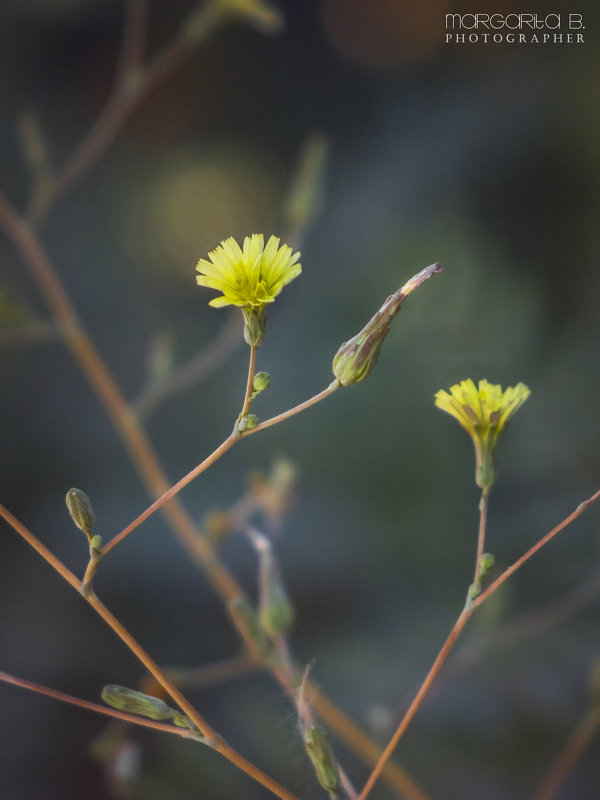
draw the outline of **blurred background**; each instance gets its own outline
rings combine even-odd
[[[584,45],[445,44],[446,12],[526,12],[523,4],[420,3],[415,0],[284,0],[257,20],[232,13],[145,97],[100,159],[49,208],[40,235],[92,339],[140,416],[172,482],[184,475],[229,434],[243,395],[247,358],[239,326],[226,311],[208,308],[211,292],[195,286],[194,264],[223,238],[259,232],[287,235],[302,252],[303,273],[274,304],[257,366],[272,373],[272,387],[252,408],[264,420],[328,386],[331,359],[341,342],[358,331],[393,290],[436,259],[445,269],[410,297],[395,322],[373,376],[288,422],[245,441],[181,494],[194,520],[234,503],[247,491],[249,476],[287,457],[296,470],[295,500],[274,530],[259,516],[256,525],[270,533],[298,617],[290,642],[299,664],[312,663],[313,680],[374,739],[385,744],[464,603],[472,572],[478,518],[471,443],[456,423],[433,407],[433,393],[468,377],[511,385],[523,380],[533,392],[499,446],[499,479],[491,498],[487,548],[506,566],[598,488],[599,153],[597,5],[557,3],[541,11],[584,14]],[[599,515],[592,509],[530,563],[473,619],[439,683],[395,754],[431,799],[528,799],[570,731],[594,701],[589,678],[600,655]],[[43,298],[11,242],[1,237],[1,501],[79,574],[86,567],[86,540],[68,519],[63,496],[74,485],[91,495],[99,533],[108,539],[146,508],[148,496],[107,416],[53,329]],[[32,181],[23,154],[41,128],[51,164],[62,166],[104,107],[113,88],[126,3],[107,0],[4,0],[0,30],[3,133],[0,154],[2,189],[20,210],[29,202]],[[144,673],[102,621],[2,522],[0,572],[0,669],[93,701],[107,682],[136,687]],[[240,647],[220,602],[158,513],[132,533],[100,567],[97,593],[160,663],[194,667],[236,656]],[[4,800],[118,797],[90,745],[107,730],[104,718],[1,684],[0,794]],[[235,747],[303,798],[323,797],[302,748],[293,706],[269,675],[253,674],[187,693],[203,714]],[[131,731],[140,759],[139,774],[121,796],[135,798],[267,798],[271,794],[208,750],[156,733]],[[147,48],[151,57],[172,40],[197,6],[189,0],[150,4]],[[558,798],[596,799],[600,775],[598,743],[593,741]],[[256,555],[239,532],[223,543],[222,556],[252,597],[256,597]],[[208,347],[201,378],[175,393],[162,390]],[[335,750],[353,781],[362,786],[369,769],[333,735]],[[382,782],[372,798],[394,796]]]

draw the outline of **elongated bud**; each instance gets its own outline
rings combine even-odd
[[[338,764],[332,751],[327,735],[319,726],[314,725],[303,732],[304,743],[305,749],[313,765],[318,782],[329,794],[331,799],[339,797],[339,790],[340,780]]]
[[[89,540],[91,540],[95,517],[89,498],[82,490],[75,488],[71,488],[66,496],[66,503],[70,516],[77,527],[85,533]]]
[[[247,306],[242,308],[244,320],[244,338],[248,345],[253,346],[258,346],[262,344],[266,336],[267,320],[267,314],[265,306],[257,307]]]
[[[103,688],[101,696],[104,702],[116,709],[150,718],[156,720],[167,720],[172,719],[174,714],[179,713],[172,709],[161,699],[145,694],[141,692],[117,685],[108,685]]]
[[[439,272],[442,268],[438,262],[427,267],[412,278],[395,293],[388,298],[380,309],[360,332],[350,340],[343,343],[334,357],[332,365],[333,373],[343,386],[348,386],[361,381],[368,377],[376,365],[384,339],[389,331],[392,320],[399,310],[406,297],[433,274]]]
[[[291,185],[287,193],[283,211],[286,229],[290,229],[293,233],[290,237],[297,246],[300,240],[314,221],[321,213],[323,202],[325,177],[330,148],[327,137],[318,133],[313,133],[307,137],[302,149]]]
[[[271,382],[271,378],[270,374],[264,371],[261,371],[256,374],[253,381],[253,387],[252,398],[253,398],[260,393],[270,388]]]
[[[241,596],[231,601],[228,606],[229,612],[236,625],[242,634],[247,644],[261,657],[266,658],[272,654],[273,644],[262,627],[257,614],[255,610],[245,598]]]
[[[260,589],[259,612],[259,617],[262,627],[273,637],[286,632],[291,628],[294,620],[294,608],[285,590],[276,561],[269,544],[268,548],[261,550],[259,557],[259,585]]]

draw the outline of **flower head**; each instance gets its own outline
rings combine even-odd
[[[280,239],[271,235],[265,247],[263,234],[254,234],[245,238],[242,249],[232,236],[221,242],[220,246],[209,253],[210,262],[201,258],[197,265],[197,284],[223,292],[220,296],[212,299],[208,304],[214,307],[233,305],[241,307],[244,317],[244,338],[250,346],[259,346],[266,336],[266,305],[273,302],[284,286],[301,273],[300,252],[294,253],[288,245],[279,246]]]
[[[287,245],[279,246],[280,239],[271,235],[265,247],[263,234],[253,234],[244,239],[242,249],[232,236],[226,239],[215,249],[209,253],[209,261],[200,258],[196,268],[198,274],[197,281],[199,285],[218,290],[223,293],[210,301],[209,305],[216,307],[231,305],[260,309],[268,303],[273,302],[284,286],[300,274],[302,265],[298,261],[301,253],[292,254],[292,248]]]
[[[474,443],[476,455],[476,482],[482,488],[491,488],[495,478],[493,460],[494,449],[498,438],[513,415],[529,396],[530,390],[522,382],[503,391],[500,385],[490,384],[486,379],[479,381],[478,387],[469,379],[450,387],[450,393],[440,390],[435,394],[435,405],[455,417],[471,437]]]

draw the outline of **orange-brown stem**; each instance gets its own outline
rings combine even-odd
[[[184,738],[197,738],[197,734],[188,729],[144,718],[136,715],[99,705],[50,688],[37,683],[13,676],[0,670],[0,681],[28,690],[77,707],[132,724],[153,729],[162,732],[174,734]]]
[[[379,759],[375,768],[369,777],[358,799],[365,800],[374,786],[386,763],[391,756],[432,686],[454,646],[456,641],[473,613],[489,596],[548,542],[600,498],[600,490],[578,506],[575,510],[543,537],[512,565],[505,570],[498,578],[467,607],[460,614],[437,656],[424,681],[392,737]]]
[[[197,727],[208,740],[211,747],[220,753],[228,760],[283,800],[299,800],[296,796],[234,750],[210,725],[198,711],[194,708],[166,674],[92,591],[84,598],[153,676],[169,696]],[[15,517],[4,506],[0,505],[0,515],[74,588],[79,591],[79,579]]]
[[[65,343],[107,412],[148,489],[157,498],[169,490],[170,486],[151,444],[82,326],[53,266],[28,223],[19,215],[5,197],[0,193],[0,224],[18,249],[41,289],[62,331]],[[243,591],[235,578],[219,560],[210,543],[199,531],[178,498],[174,497],[161,509],[184,546],[202,567],[215,590],[227,605],[234,599],[243,595]],[[347,741],[369,765],[375,763],[380,748],[367,737],[340,711],[327,701],[323,713],[317,708],[318,712],[343,741]],[[312,398],[242,434],[242,438],[276,424],[301,412],[331,395],[341,385],[336,381]],[[418,800],[420,791],[406,772],[396,765],[390,765],[385,776],[397,789],[404,783],[407,800]],[[238,626],[238,631],[244,639],[244,633]]]
[[[253,391],[253,385],[256,367],[257,345],[250,345],[250,351],[248,372],[246,388],[242,409],[240,415],[240,419],[246,415],[250,408],[251,398]]]
[[[477,550],[474,575],[474,583],[476,584],[479,578],[481,570],[481,558],[484,552],[485,546],[485,541],[487,522],[487,516],[489,493],[489,488],[483,488],[479,505],[479,510],[480,514],[478,536]]]

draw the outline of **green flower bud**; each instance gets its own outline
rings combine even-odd
[[[93,528],[95,521],[95,516],[88,496],[82,490],[75,488],[71,488],[66,496],[66,503],[70,516],[77,527],[84,532],[89,539],[91,539]]]
[[[237,427],[238,431],[241,433],[256,427],[259,423],[259,419],[257,415],[253,414],[247,414],[239,420]]]
[[[266,658],[272,654],[273,646],[270,639],[261,625],[255,610],[245,598],[241,596],[231,601],[228,606],[229,612],[234,622],[242,634],[247,644],[261,657]]]
[[[267,318],[266,306],[260,306],[256,307],[250,306],[243,306],[242,310],[244,318],[244,338],[248,345],[253,346],[258,346],[262,344],[266,336]]]
[[[313,765],[318,782],[329,793],[331,798],[339,798],[339,787],[340,781],[338,764],[332,751],[328,738],[323,729],[316,725],[309,728],[303,732],[304,743],[305,749]]]
[[[294,608],[285,590],[276,561],[270,548],[260,551],[259,582],[260,589],[259,612],[260,623],[267,633],[274,637],[289,630],[294,622]]]
[[[343,386],[348,386],[361,381],[368,377],[376,365],[384,339],[389,331],[392,320],[399,310],[406,297],[417,287],[432,275],[443,268],[438,262],[425,268],[389,297],[380,309],[361,331],[349,341],[343,343],[334,357],[332,365],[333,373]]]
[[[479,575],[482,580],[487,575],[494,565],[495,563],[495,558],[493,554],[489,553],[483,553],[479,561],[480,571]]]
[[[271,380],[270,374],[264,371],[256,373],[253,382],[253,397],[262,392],[270,388]]]
[[[119,710],[140,715],[155,720],[170,720],[177,712],[172,709],[161,699],[118,685],[108,685],[103,688],[101,698],[110,706]]]
[[[469,587],[468,592],[468,599],[472,601],[474,600],[481,594],[482,588],[480,581],[472,583]]]

